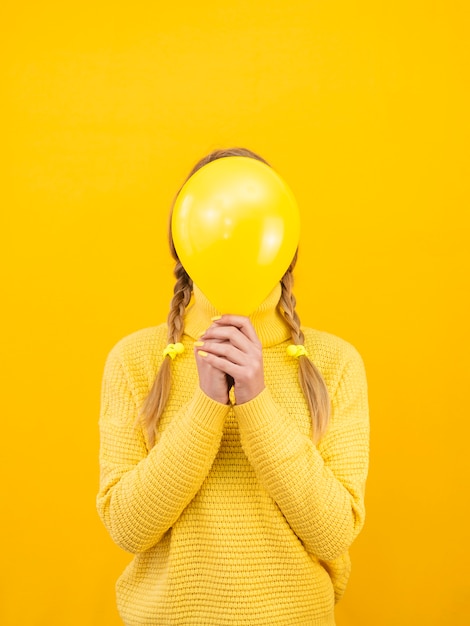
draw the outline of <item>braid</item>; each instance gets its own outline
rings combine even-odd
[[[174,273],[177,281],[174,287],[174,294],[171,302],[169,315],[167,320],[168,326],[168,342],[175,343],[181,340],[184,330],[184,316],[186,308],[190,302],[192,291],[192,281],[187,273],[178,258],[175,266]]]
[[[285,319],[290,329],[292,338],[295,344],[303,344],[304,340],[304,336],[300,326],[300,319],[295,309],[296,303],[296,299],[292,291],[293,283],[293,275],[290,267],[282,278],[281,282],[282,290],[280,302]]]
[[[316,444],[326,432],[330,411],[330,405],[327,387],[318,369],[308,357],[302,355],[299,359],[299,381],[308,405],[312,420],[313,436]],[[297,253],[281,281],[282,290],[280,304],[281,311],[290,329],[294,344],[304,345],[304,335],[301,329],[300,320],[295,308],[296,300],[292,291],[293,283],[293,275],[292,271],[297,257]]]
[[[142,420],[147,432],[150,446],[155,445],[158,424],[169,397],[171,385],[171,359],[165,357],[159,369],[152,387],[141,409],[138,421]],[[168,325],[168,343],[176,343],[180,341],[184,332],[184,316],[186,308],[190,301],[192,292],[192,281],[178,259],[175,266],[174,273],[177,280],[174,287],[174,292],[167,321]]]

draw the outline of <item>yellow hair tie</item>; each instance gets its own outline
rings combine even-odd
[[[177,355],[183,353],[184,351],[184,346],[183,344],[178,342],[178,343],[169,343],[163,351],[163,355],[164,357],[168,355],[173,361]]]
[[[302,345],[292,344],[287,347],[287,353],[289,356],[297,358],[301,356],[307,356],[307,351],[305,347]]]

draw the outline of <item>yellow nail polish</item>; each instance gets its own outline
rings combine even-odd
[[[208,355],[208,353],[204,351],[200,350],[199,349],[198,354],[203,357],[207,357]]]
[[[196,347],[200,347],[204,345],[204,342],[202,341],[195,341],[194,344]]]
[[[211,321],[215,321],[220,320],[222,316],[220,315],[216,316],[211,317]]]

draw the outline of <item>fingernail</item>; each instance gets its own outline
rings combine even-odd
[[[215,321],[220,320],[222,316],[220,315],[216,316],[211,317],[211,321]]]
[[[207,357],[208,355],[208,353],[204,351],[200,350],[199,349],[198,354],[202,357]]]
[[[196,347],[200,347],[204,345],[204,342],[202,341],[195,341],[194,344]]]

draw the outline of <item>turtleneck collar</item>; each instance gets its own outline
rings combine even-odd
[[[277,308],[281,295],[281,285],[279,282],[269,295],[256,310],[249,317],[263,347],[269,347],[284,342],[290,338],[290,331],[285,321]],[[211,318],[220,314],[195,284],[192,299],[185,316],[185,334],[195,339],[201,336],[212,323]]]

